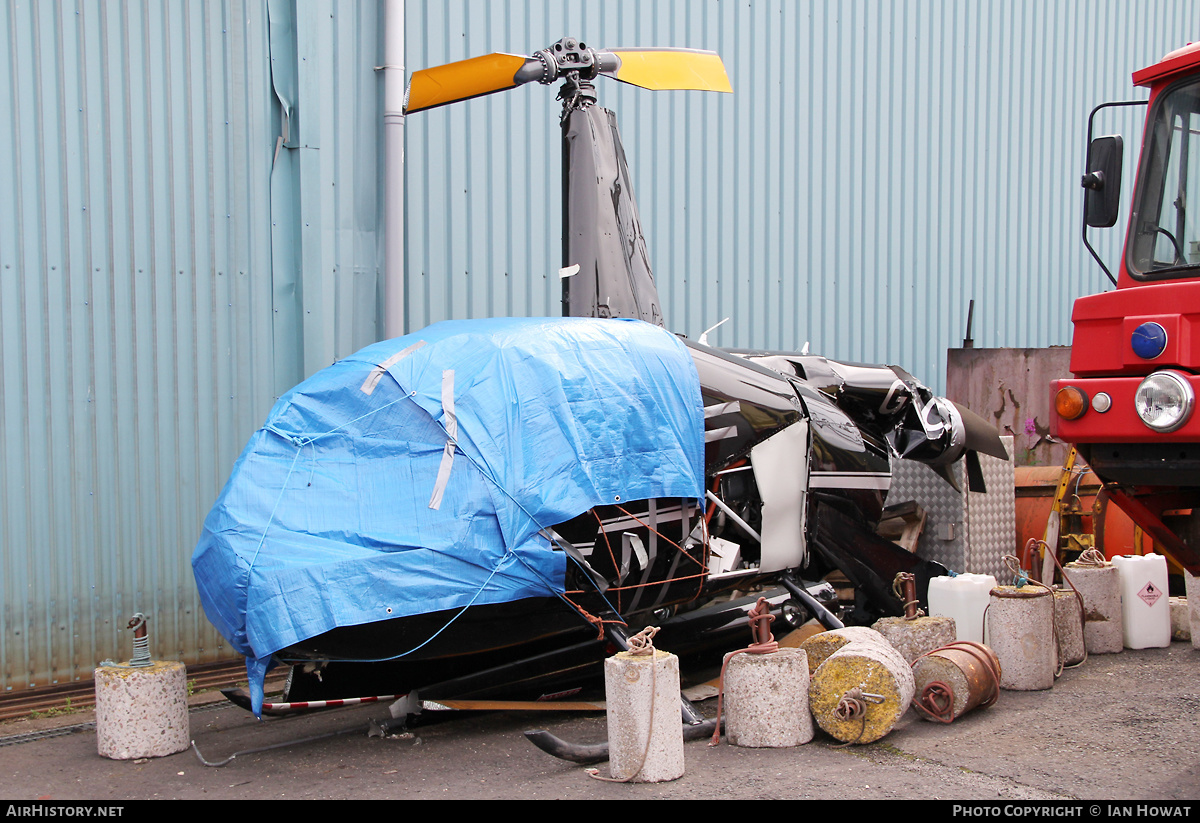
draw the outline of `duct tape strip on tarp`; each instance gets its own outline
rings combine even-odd
[[[408,336],[372,345],[313,376],[278,400],[266,423],[248,443],[207,519],[192,561],[200,597],[209,619],[247,661],[255,710],[261,707],[262,683],[273,652],[339,627],[563,593],[566,555],[539,532],[608,502],[665,497],[703,497],[703,413],[698,377],[688,352],[673,335],[641,321],[577,318],[445,321]]]
[[[442,376],[442,397],[443,423],[447,437],[433,492],[428,506],[432,509],[440,508],[452,465],[456,446],[457,430],[457,421],[454,411],[454,370],[445,370]]]

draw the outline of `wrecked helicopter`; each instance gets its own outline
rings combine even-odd
[[[953,482],[952,463],[965,458],[974,485],[979,453],[1006,456],[996,432],[970,411],[934,394],[901,368],[844,364],[806,353],[722,350],[666,331],[614,113],[596,105],[595,81],[603,76],[651,89],[732,91],[719,55],[685,49],[593,49],[569,37],[530,56],[494,54],[414,73],[406,103],[408,114],[535,82],[561,85],[564,181],[563,318],[503,318],[439,323],[401,338],[377,343],[321,371],[280,398],[263,427],[252,437],[206,521],[192,564],[209,619],[247,660],[253,710],[262,711],[264,676],[271,665],[291,667],[285,702],[417,691],[430,697],[538,696],[572,683],[647,624],[663,627],[657,643],[675,652],[725,642],[733,626],[741,639],[745,616],[765,586],[774,609],[796,624],[814,615],[829,627],[840,625],[825,574],[839,568],[859,591],[852,623],[903,612],[890,584],[897,571],[914,572],[922,600],[928,579],[946,571],[875,535],[896,459],[921,460]]]

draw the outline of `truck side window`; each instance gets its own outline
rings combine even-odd
[[[1153,277],[1155,273],[1200,264],[1200,203],[1189,203],[1189,194],[1200,201],[1200,85],[1193,81],[1167,93],[1158,105],[1149,125],[1149,137],[1143,163],[1130,246],[1130,269],[1147,277]]]

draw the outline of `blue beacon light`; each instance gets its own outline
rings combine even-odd
[[[1167,344],[1167,335],[1165,329],[1159,324],[1155,322],[1147,322],[1138,326],[1133,332],[1131,338],[1131,346],[1135,354],[1143,359],[1152,360],[1162,354]]]

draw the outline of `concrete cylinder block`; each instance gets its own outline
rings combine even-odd
[[[1079,595],[1072,590],[1056,590],[1054,594],[1054,620],[1059,653],[1063,666],[1071,666],[1082,662],[1086,657],[1084,628],[1085,618]]]
[[[1053,687],[1057,665],[1057,653],[1054,634],[1054,614],[1053,599],[1050,590],[1037,586],[1027,585],[1022,587],[998,586],[992,590],[988,614],[988,633],[1001,667],[1000,687],[1009,690],[1045,690]]]
[[[886,735],[906,712],[914,696],[915,684],[911,667],[899,652],[886,643],[853,642],[844,646],[832,654],[813,674],[809,690],[811,710],[814,718],[823,730],[839,740],[850,743],[870,743]]]
[[[1107,654],[1120,652],[1124,649],[1122,623],[1121,594],[1119,573],[1114,566],[1107,564],[1103,566],[1081,565],[1073,562],[1066,565],[1065,569],[1069,574],[1071,582],[1079,592],[1083,600],[1086,621],[1084,628],[1085,645],[1088,654]]]
[[[96,719],[98,753],[102,756],[120,760],[166,756],[188,749],[190,738],[187,697],[186,667],[183,663],[170,661],[154,661],[149,667],[101,666],[95,669]]]
[[[814,734],[812,717],[809,710],[809,672],[806,652],[800,649],[784,648],[769,654],[738,653],[729,658],[724,677],[724,704],[726,739],[732,745],[745,747],[780,748],[800,745],[811,741]]]
[[[816,671],[833,653],[852,642],[889,645],[881,633],[871,628],[858,626],[850,626],[816,634],[803,641],[799,647],[807,652],[810,675],[814,675]]]
[[[683,777],[684,771],[683,730],[680,713],[679,659],[670,653],[656,650],[653,656],[621,652],[605,660],[605,669],[610,774],[613,779],[634,782],[663,782]]]
[[[955,641],[957,637],[955,618],[944,616],[922,616],[910,620],[903,617],[887,617],[879,620],[871,627],[877,631],[899,652],[912,664],[923,655]]]

